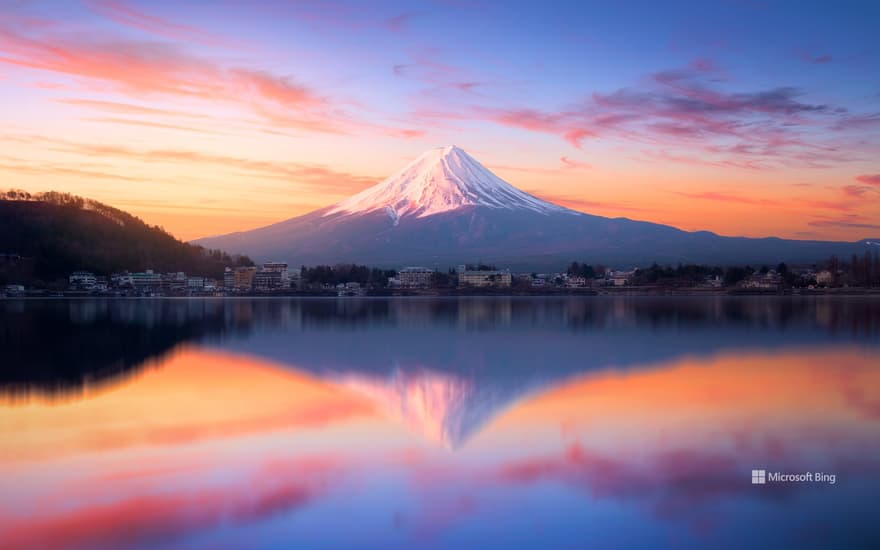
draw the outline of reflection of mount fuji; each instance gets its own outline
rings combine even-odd
[[[673,298],[630,298],[626,299],[424,299],[294,302],[253,302],[258,328],[246,338],[225,340],[222,347],[263,356],[303,369],[372,398],[388,414],[431,441],[452,449],[458,448],[504,410],[525,399],[589,372],[611,368],[628,369],[674,360],[686,355],[710,355],[722,352],[776,350],[833,343],[877,346],[880,340],[880,300],[780,300],[761,298]]]
[[[854,298],[611,298],[338,299],[304,299],[0,301],[0,392],[27,388],[45,391],[73,390],[97,381],[117,382],[184,341],[269,358],[371,397],[389,413],[433,441],[457,448],[499,412],[519,401],[584,373],[612,368],[628,369],[677,359],[686,355],[710,355],[724,352],[781,351],[789,347],[832,346],[880,346],[880,299]]]
[[[479,385],[470,380],[447,373],[440,373],[419,369],[406,370],[398,369],[386,376],[367,375],[359,373],[348,373],[330,376],[330,380],[371,399],[390,417],[399,421],[432,442],[451,449],[457,448],[496,414],[498,409],[516,398],[517,394],[506,395],[491,386]]]

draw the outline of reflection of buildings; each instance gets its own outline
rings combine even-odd
[[[128,369],[163,353],[180,342],[195,341],[306,368],[318,374],[347,373],[389,390],[413,392],[412,387],[435,388],[444,376],[452,401],[465,402],[491,386],[497,395],[496,408],[532,388],[610,365],[625,368],[650,362],[669,361],[685,355],[715,354],[729,350],[768,350],[830,342],[876,348],[880,342],[880,301],[857,299],[776,300],[752,297],[675,299],[633,298],[495,298],[337,300],[333,299],[125,300],[57,300],[42,302],[0,301],[0,364],[14,366],[1,373],[0,385],[7,382],[59,387],[117,369]],[[458,415],[450,401],[443,426],[451,443],[466,437],[475,415]],[[498,380],[521,384],[498,390]],[[20,357],[34,358],[27,366]]]

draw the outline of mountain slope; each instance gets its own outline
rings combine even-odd
[[[833,255],[863,254],[866,242],[854,243],[723,237],[709,232],[687,232],[669,226],[620,218],[607,218],[578,212],[538,199],[500,179],[462,150],[453,146],[428,151],[401,171],[382,182],[332,206],[259,229],[197,240],[200,244],[248,254],[260,260],[276,259],[298,264],[353,262],[387,266],[419,264],[441,267],[480,260],[521,269],[557,268],[573,260],[616,266],[644,265],[652,262],[741,263],[813,262]]]
[[[233,258],[219,251],[211,251],[179,241],[158,227],[149,226],[135,216],[95,201],[61,193],[45,193],[34,196],[21,192],[0,193],[0,252],[28,258],[27,273],[15,273],[0,269],[0,282],[47,282],[66,278],[74,270],[87,270],[102,274],[125,270],[138,271],[150,268],[160,271],[184,271],[190,274],[222,278],[223,267],[237,262],[253,265],[249,258]]]

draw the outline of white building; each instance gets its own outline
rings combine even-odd
[[[262,272],[276,272],[280,274],[281,287],[290,287],[290,278],[288,264],[284,262],[267,262],[263,264]]]
[[[630,271],[612,271],[608,272],[607,276],[607,280],[609,280],[613,286],[625,286],[630,283],[635,274],[635,269]]]
[[[96,277],[93,273],[85,271],[74,271],[69,277],[69,283],[71,287],[92,288],[96,285]]]
[[[430,286],[434,270],[423,267],[405,267],[399,271],[397,279],[399,286],[409,288],[425,287]]]
[[[187,277],[187,288],[190,290],[203,290],[206,286],[206,279],[203,277]]]
[[[155,273],[152,269],[149,269],[144,272],[139,272],[130,274],[130,279],[134,287],[138,290],[153,290],[161,288],[162,284],[162,278],[159,273]]]

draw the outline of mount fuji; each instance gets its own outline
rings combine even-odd
[[[689,262],[721,264],[742,263],[813,262],[835,255],[863,254],[869,241],[843,242],[789,240],[770,238],[723,237],[707,231],[689,232],[669,226],[624,218],[608,218],[579,212],[539,199],[502,180],[459,147],[449,146],[429,150],[386,180],[333,205],[262,228],[200,239],[195,243],[247,255],[259,261],[273,260],[286,261],[293,265],[353,262],[377,266],[425,265],[443,268],[460,263],[484,261],[518,269],[557,269],[574,260],[620,267],[644,264]]]

